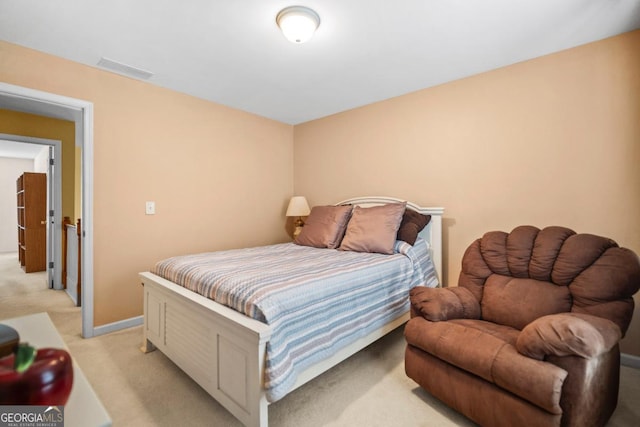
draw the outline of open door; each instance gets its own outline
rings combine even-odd
[[[46,227],[47,245],[47,281],[48,287],[53,289],[55,286],[55,258],[56,248],[55,244],[60,242],[56,242],[54,236],[55,223],[54,218],[55,206],[55,191],[56,191],[54,178],[55,168],[55,155],[53,146],[48,147],[49,156],[48,154],[47,189],[47,223]]]
[[[61,157],[61,142],[53,140],[40,140],[41,143],[47,143],[48,147],[47,182],[47,223],[46,227],[47,243],[47,283],[49,288],[58,289],[63,289],[62,280],[62,231],[61,227],[62,207],[62,176],[59,164]]]

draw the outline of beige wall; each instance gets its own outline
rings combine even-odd
[[[295,192],[306,196],[311,204],[323,204],[358,195],[393,195],[427,205],[445,207],[444,234],[444,281],[450,285],[456,285],[463,252],[473,240],[489,230],[509,230],[520,224],[567,226],[577,231],[605,235],[640,254],[640,30],[627,34],[356,109],[295,127]],[[626,352],[640,356],[640,314],[636,308],[635,319],[621,347]]]
[[[93,102],[94,107],[94,320],[97,326],[142,314],[142,289],[136,273],[149,269],[155,261],[171,255],[286,241],[284,212],[289,198],[293,192],[293,127],[131,79],[0,41],[0,81]],[[156,216],[144,215],[145,201],[156,201]]]

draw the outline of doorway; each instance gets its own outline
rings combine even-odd
[[[62,181],[59,167],[62,156],[62,146],[61,141],[0,133],[0,143],[4,146],[7,153],[11,153],[13,145],[19,147],[32,146],[39,152],[46,148],[45,156],[38,162],[41,166],[33,168],[35,172],[47,173],[47,185],[46,242],[46,269],[47,273],[46,286],[55,290],[63,289],[62,276],[62,258],[61,254],[62,244]],[[40,154],[31,158],[35,161],[41,157]]]
[[[82,336],[88,338],[95,335],[95,330],[93,322],[93,194],[93,104],[89,102],[0,82],[0,108],[60,119],[73,121],[75,125],[76,142],[81,148],[81,207],[82,227],[80,231],[81,242],[81,252],[80,256],[82,289],[81,296]]]

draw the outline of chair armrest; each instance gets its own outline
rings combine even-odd
[[[452,319],[480,319],[480,304],[469,290],[463,287],[435,288],[430,288],[422,286],[417,286],[410,291],[411,311],[411,317],[421,316],[430,321],[444,321]]]
[[[587,314],[573,313],[561,313],[540,317],[526,326],[520,333],[516,342],[516,349],[523,355],[543,361],[548,356],[568,356],[572,355],[587,358],[596,357],[611,350],[619,341],[622,335],[620,328],[610,320]]]

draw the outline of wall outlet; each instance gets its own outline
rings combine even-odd
[[[147,215],[151,215],[155,214],[155,202],[153,201],[147,201],[145,204],[145,212]]]

